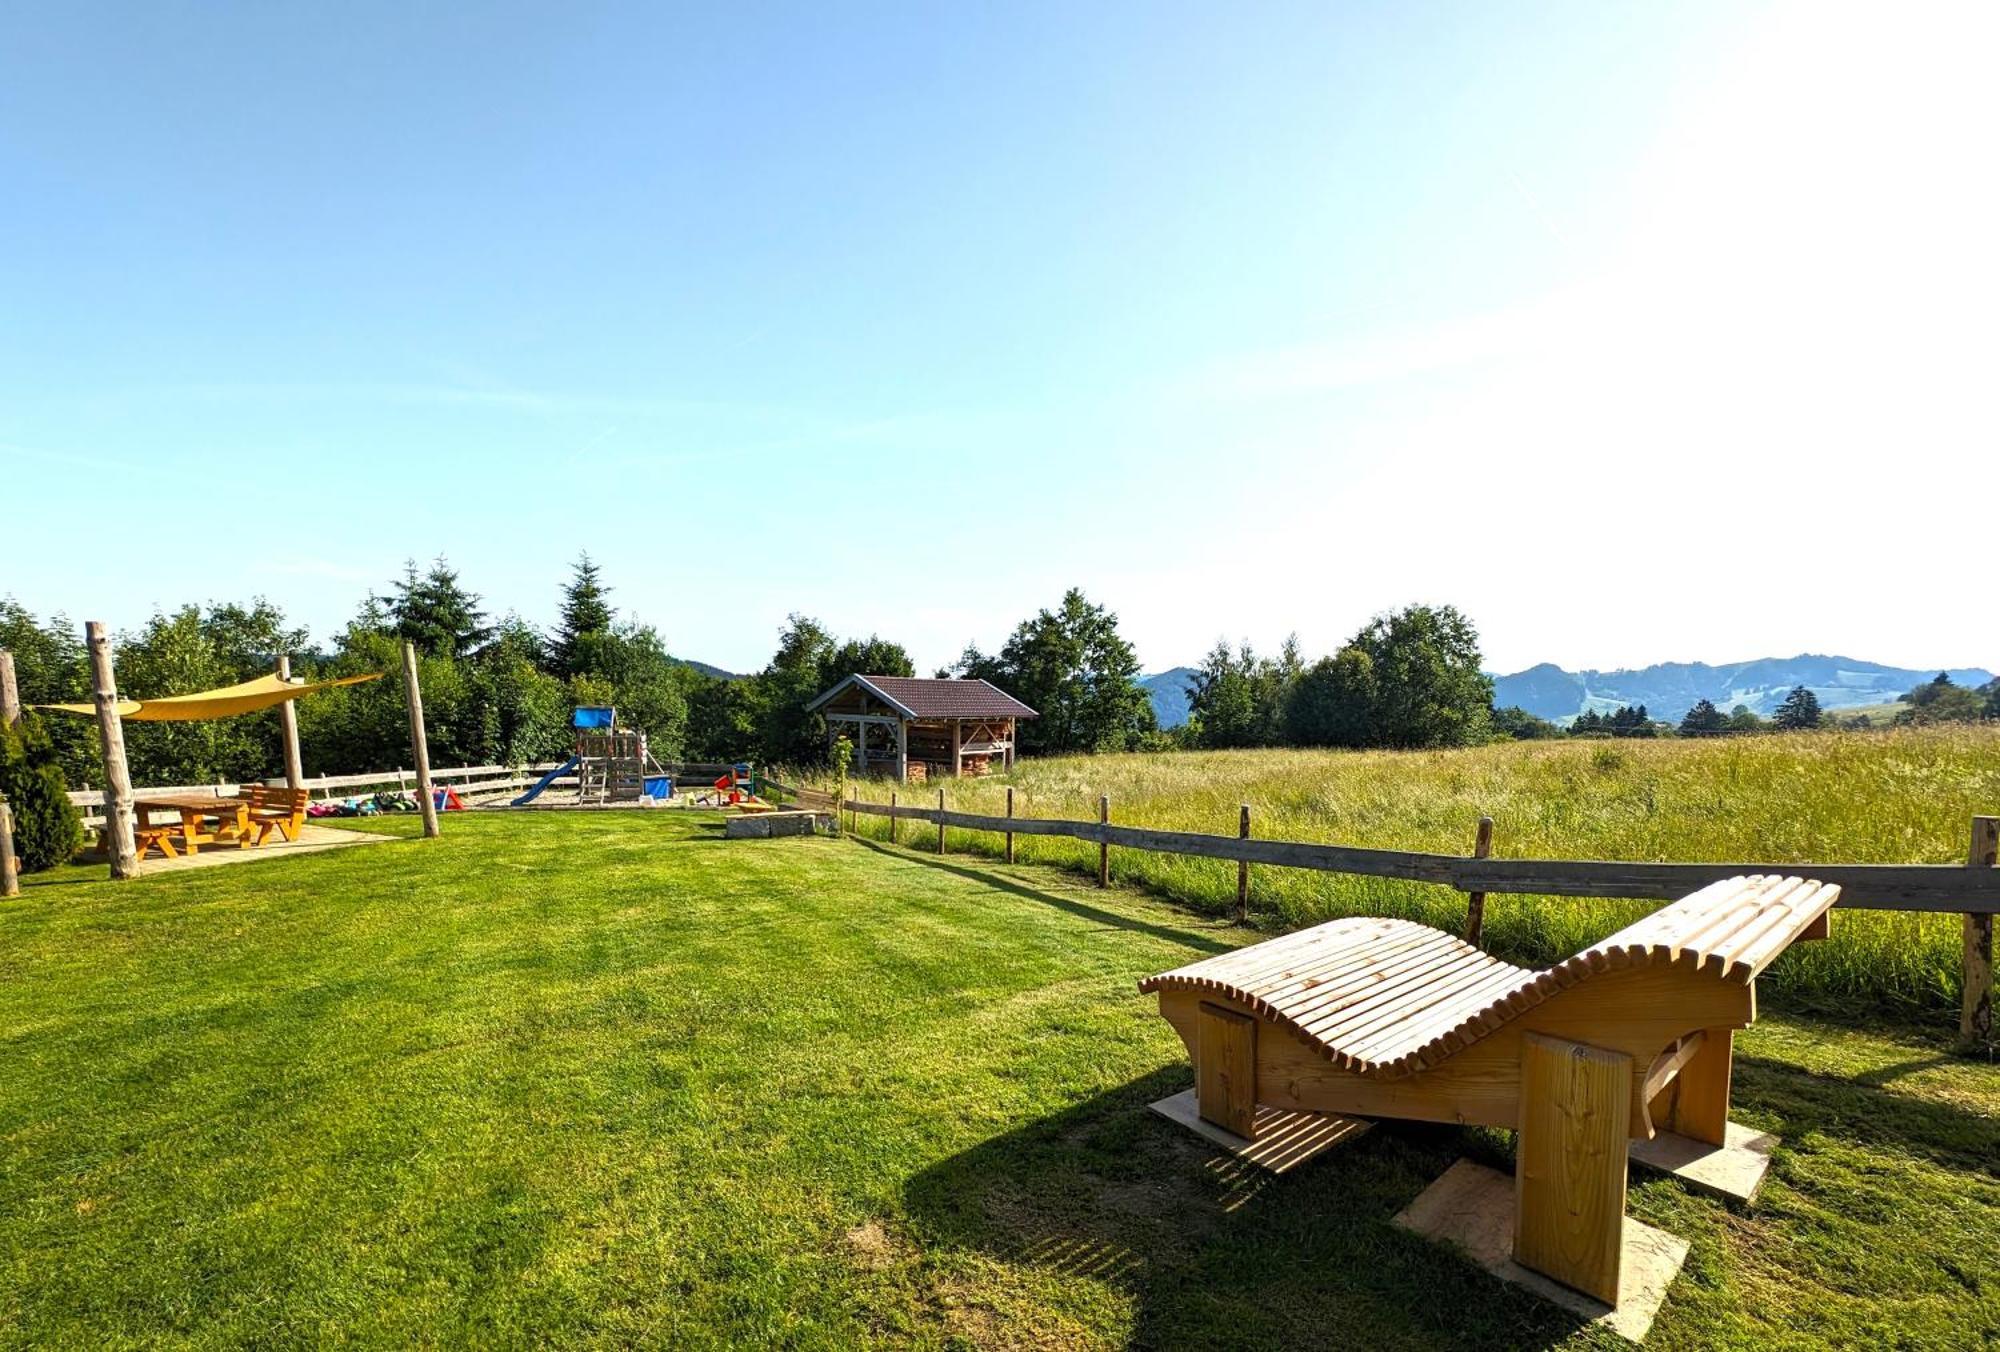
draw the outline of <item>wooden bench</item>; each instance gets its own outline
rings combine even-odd
[[[1259,1108],[1496,1126],[1518,1131],[1514,1260],[1614,1307],[1618,1304],[1628,1138],[1649,1139],[1661,1128],[1719,1147],[1726,1138],[1733,1033],[1755,1019],[1754,979],[1795,939],[1823,937],[1838,887],[1798,878],[1752,875],[1714,883],[1543,972],[1510,965],[1444,932],[1400,919],[1344,918],[1142,980],[1195,1061],[1199,1117],[1241,1137],[1253,1136]]]
[[[260,784],[245,784],[239,792],[249,805],[249,823],[257,828],[256,844],[262,845],[274,830],[280,833],[286,841],[296,843],[305,820],[309,796],[308,790]]]

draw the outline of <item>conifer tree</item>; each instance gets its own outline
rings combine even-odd
[[[552,642],[550,657],[556,674],[566,677],[590,673],[587,636],[609,633],[616,614],[606,599],[612,589],[601,582],[601,569],[585,551],[573,565],[573,576],[564,588],[560,619]]]

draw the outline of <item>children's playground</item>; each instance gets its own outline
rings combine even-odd
[[[484,806],[503,809],[674,808],[733,809],[744,812],[768,811],[775,807],[759,793],[762,786],[753,763],[744,762],[725,764],[663,764],[652,756],[645,733],[621,726],[614,706],[579,706],[573,711],[571,723],[575,736],[573,753],[517,797]]]

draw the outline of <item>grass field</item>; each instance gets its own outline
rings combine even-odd
[[[108,884],[79,869],[40,880],[0,911],[0,1343],[19,1347],[389,1345],[1529,1347],[1602,1345],[1553,1309],[1390,1227],[1393,1214],[1462,1153],[1505,1166],[1509,1138],[1497,1133],[1392,1125],[1280,1182],[1238,1172],[1143,1105],[1191,1082],[1183,1051],[1134,980],[1251,937],[1139,892],[1085,886],[1056,870],[933,857],[849,839],[724,842],[706,813],[448,816],[445,837]],[[1690,1239],[1693,1252],[1648,1346],[1990,1346],[2000,1329],[2000,1068],[1952,1058],[1907,1025],[1874,1031],[1770,1016],[1739,1041],[1737,1117],[1787,1139],[1758,1207],[1730,1208],[1658,1178],[1635,1178],[1631,1213]]]
[[[1494,816],[1496,856],[1690,861],[1963,863],[1972,814],[2000,812],[2000,727],[1963,726],[1701,740],[1539,742],[1432,753],[1253,751],[1026,760],[1009,780],[959,781],[946,789],[951,807],[1000,813],[1009,782],[1021,815],[1095,820],[1098,794],[1109,794],[1116,822],[1234,835],[1240,803],[1252,803],[1254,834],[1274,838],[1470,853],[1479,815]],[[1829,942],[1795,947],[1764,979],[1769,990],[1796,1005],[1955,1011],[1961,984],[1960,920],[1955,916],[1841,912]],[[1252,904],[1285,927],[1348,913],[1399,915],[1454,929],[1463,925],[1465,898],[1446,887],[1261,867],[1253,871]],[[1505,896],[1488,901],[1488,946],[1516,960],[1539,964],[1565,956],[1614,931],[1656,903]],[[1223,862],[1113,850],[1115,875],[1217,913],[1234,901],[1235,865]],[[1016,857],[1096,871],[1096,847],[1079,841],[1018,836]],[[949,849],[998,853],[996,835],[952,832]],[[937,789],[912,785],[904,799],[935,806]],[[859,785],[862,796],[886,802],[891,785]],[[863,817],[860,831],[885,836],[886,821]]]

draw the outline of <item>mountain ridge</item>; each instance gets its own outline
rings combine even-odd
[[[1732,663],[1662,662],[1639,668],[1569,670],[1547,661],[1508,675],[1493,674],[1495,707],[1519,707],[1535,715],[1564,725],[1586,711],[1607,712],[1622,706],[1644,704],[1652,718],[1678,721],[1697,700],[1708,699],[1726,712],[1741,703],[1760,715],[1770,715],[1796,685],[1811,689],[1825,709],[1835,709],[1890,702],[1918,684],[1933,679],[1940,669],[1900,667],[1837,655],[1803,653],[1789,658],[1767,657]],[[1142,678],[1161,728],[1178,727],[1188,720],[1186,681],[1195,669],[1181,665]],[[1975,687],[1994,680],[1994,673],[1978,667],[1943,668],[1955,683]]]

